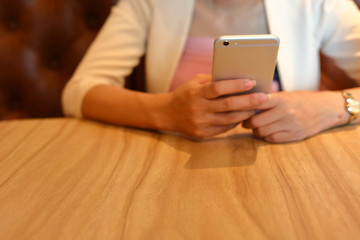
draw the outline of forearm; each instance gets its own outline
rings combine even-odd
[[[350,115],[345,108],[345,100],[343,96],[341,91],[320,91],[318,95],[316,92],[304,95],[310,105],[309,106],[310,112],[306,113],[315,117],[311,121],[317,122],[318,128],[320,130],[324,130],[330,128],[344,125],[348,123]],[[357,88],[345,89],[345,91],[351,93],[355,99],[360,100],[360,87]],[[359,123],[360,119],[355,119],[357,120],[352,121],[352,124]],[[314,132],[317,132],[316,128]]]
[[[83,117],[119,125],[143,128],[169,130],[166,114],[168,108],[169,98],[169,94],[152,94],[134,91],[109,85],[97,85],[91,89],[85,96],[82,105],[82,113]]]
[[[345,100],[343,96],[341,91],[330,91],[308,92],[298,92],[301,94],[297,96],[295,92],[287,94],[287,98],[291,99],[295,99],[298,97],[303,98],[296,100],[303,103],[294,107],[296,108],[303,109],[303,114],[307,115],[312,116],[309,120],[314,123],[314,133],[330,128],[344,125],[348,123],[350,116],[345,107]],[[358,88],[345,89],[345,91],[351,93],[355,99],[360,100],[360,87],[356,87]],[[352,121],[352,125],[360,122],[359,118]],[[308,129],[311,129],[310,125]]]
[[[255,81],[244,79],[228,80],[213,82],[210,75],[197,75],[171,93],[157,94],[153,94],[133,91],[113,86],[105,85],[98,85],[89,90],[82,101],[82,115],[87,118],[102,121],[119,125],[178,132],[186,135],[200,138],[213,136],[228,131],[246,119],[255,114],[255,109],[268,100],[268,95],[261,93],[257,93],[246,95],[239,95],[233,96],[233,94],[250,90],[255,85]],[[229,95],[229,97],[218,98],[225,95]]]

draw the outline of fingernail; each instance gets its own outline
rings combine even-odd
[[[247,88],[251,88],[255,86],[256,85],[256,81],[254,80],[247,80],[246,82],[245,80],[244,86]]]
[[[261,103],[263,103],[269,100],[270,98],[270,94],[263,94],[259,97],[261,98],[259,99]]]

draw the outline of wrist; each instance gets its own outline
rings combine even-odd
[[[323,96],[325,96],[325,100],[321,105],[320,107],[324,109],[325,113],[324,115],[324,119],[320,122],[324,124],[324,126],[323,124],[324,129],[340,126],[346,124],[348,120],[348,114],[344,106],[344,100],[341,91],[322,91]]]
[[[328,93],[332,96],[328,98],[330,102],[329,103],[328,105],[332,107],[332,108],[334,115],[332,118],[333,119],[333,123],[332,127],[340,126],[348,124],[357,118],[352,117],[351,113],[348,111],[348,107],[347,100],[349,96],[347,97],[343,92],[345,91],[332,91]]]
[[[147,116],[151,119],[153,129],[162,130],[166,130],[170,131],[173,130],[172,128],[171,111],[171,93],[165,93],[161,94],[154,94],[150,100],[150,104],[153,106],[148,109],[152,109],[148,112]]]

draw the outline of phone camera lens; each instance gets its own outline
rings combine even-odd
[[[229,44],[229,42],[228,41],[224,41],[223,45],[224,43],[224,46],[228,46]]]

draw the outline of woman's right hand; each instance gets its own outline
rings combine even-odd
[[[213,136],[228,131],[243,121],[254,115],[256,108],[268,100],[268,95],[264,93],[255,93],[243,95],[223,96],[233,94],[249,90],[255,86],[255,81],[246,79],[226,80],[213,82],[210,75],[196,75],[190,80],[169,94],[168,107],[166,115],[166,120],[168,125],[167,129],[173,131],[179,132],[186,135],[198,138],[203,138]]]

